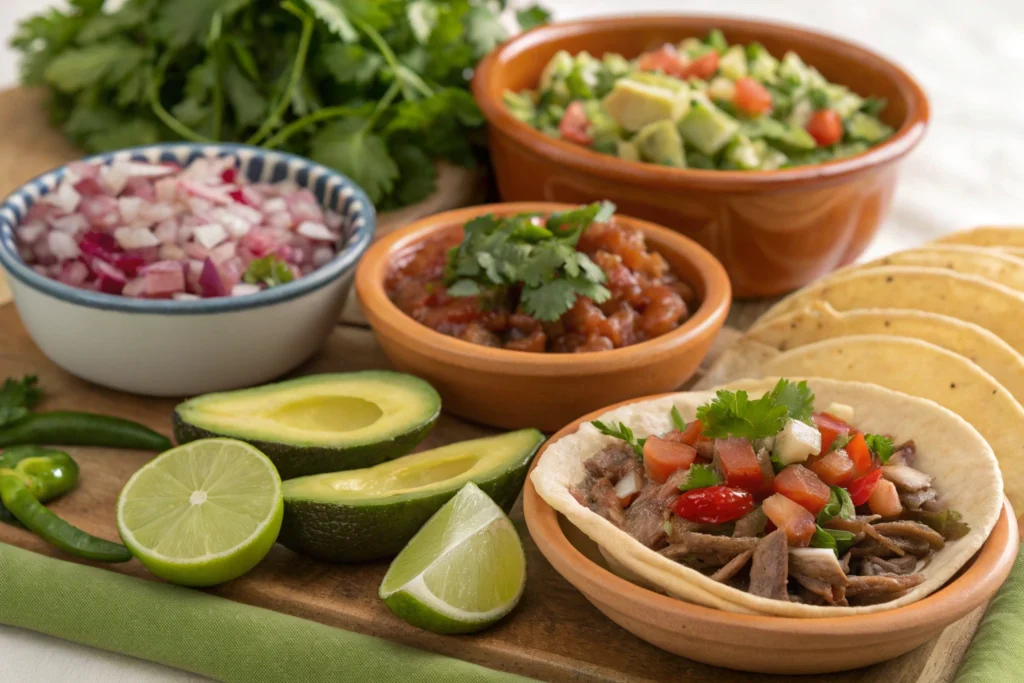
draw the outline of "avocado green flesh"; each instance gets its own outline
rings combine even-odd
[[[431,430],[440,413],[440,396],[427,382],[413,376],[383,371],[316,375],[250,389],[199,396],[177,406],[173,416],[174,434],[179,443],[219,436],[241,439],[263,451],[274,463],[283,479],[319,473],[368,467],[407,454]]]
[[[427,520],[469,481],[473,481],[507,512],[516,501],[534,455],[544,440],[543,434],[531,428],[495,436],[467,441],[413,454],[363,470],[316,475],[288,481],[284,483],[285,515],[279,542],[296,552],[330,562],[358,562],[395,556]]]

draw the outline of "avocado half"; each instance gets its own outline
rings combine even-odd
[[[249,389],[203,395],[179,404],[173,414],[173,433],[180,444],[204,438],[229,437],[248,442],[266,454],[274,463],[283,479],[307,475],[368,467],[407,454],[427,435],[440,415],[441,397],[430,384],[414,376],[389,371],[365,371],[349,373],[315,375]]]
[[[366,469],[309,476],[284,482],[283,491],[286,512],[278,541],[298,553],[329,562],[360,562],[390,557],[398,554],[429,518],[471,480],[508,513],[521,491],[531,461],[544,440],[543,434],[536,429],[524,429],[500,435],[461,442],[407,456]]]

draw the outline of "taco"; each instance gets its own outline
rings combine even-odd
[[[933,244],[966,244],[984,247],[1011,248],[1019,249],[1024,248],[1024,227],[1014,226],[981,226],[975,228],[950,234],[934,240]]]
[[[1015,507],[1024,506],[1024,446],[1019,437],[1018,425],[1024,425],[1024,409],[1011,393],[990,375],[966,358],[919,339],[873,335],[856,335],[813,343],[780,353],[755,342],[741,340],[725,351],[698,386],[704,388],[743,378],[771,377],[783,375],[827,377],[832,379],[869,382],[885,388],[928,399],[952,411],[971,424],[989,443],[1002,468],[1007,496]]]
[[[785,351],[828,339],[857,335],[883,335],[916,338],[934,344],[968,359],[990,374],[1020,402],[1024,403],[1024,357],[996,335],[980,326],[941,314],[905,309],[858,309],[839,312],[823,301],[814,301],[805,308],[759,323],[742,336],[744,340],[766,345],[779,352]],[[748,365],[752,361],[762,362],[775,355],[755,345],[754,358],[746,358]],[[714,380],[708,387],[722,382]]]
[[[963,274],[979,276],[1006,286],[1019,292],[1024,290],[1024,259],[995,249],[961,244],[935,244],[895,253],[864,264],[853,265],[835,272],[837,275],[855,270],[864,270],[887,266],[910,266],[946,269]]]
[[[530,478],[540,496],[600,546],[613,568],[682,599],[730,611],[798,617],[824,617],[880,611],[914,602],[942,586],[979,550],[1000,515],[1002,482],[991,447],[967,422],[933,402],[867,384],[811,378],[805,381],[747,380],[714,392],[680,393],[617,407],[548,447]]]
[[[816,301],[826,302],[839,311],[868,308],[910,309],[941,314],[976,324],[991,331],[1020,353],[1024,353],[1024,326],[1020,325],[1017,314],[1024,309],[1024,294],[985,278],[937,268],[906,266],[884,266],[850,272],[823,279],[782,299],[759,318],[755,327],[784,314],[799,310]]]

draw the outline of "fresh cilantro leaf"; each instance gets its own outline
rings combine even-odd
[[[423,44],[427,43],[438,21],[440,10],[431,0],[415,0],[406,7],[406,14],[410,26],[415,37],[419,43]]]
[[[548,218],[547,225],[548,230],[560,238],[573,245],[577,242],[584,229],[593,223],[601,223],[609,221],[617,208],[612,202],[603,201],[568,210],[554,213]]]
[[[476,55],[481,57],[489,52],[509,36],[496,14],[485,7],[480,5],[472,7],[467,16],[467,39],[474,48]]]
[[[612,426],[607,425],[598,419],[591,422],[601,433],[623,440],[632,447],[638,458],[642,459],[643,455],[643,448],[647,438],[637,439],[631,429],[623,423],[617,423]]]
[[[828,452],[835,451],[844,448],[853,439],[853,435],[847,434],[838,434],[831,444]]]
[[[50,62],[44,75],[47,82],[59,90],[67,92],[78,91],[111,78],[115,82],[138,66],[145,57],[145,49],[125,42],[118,41],[77,49],[67,50]]]
[[[38,379],[33,375],[28,375],[19,380],[12,378],[7,378],[0,389],[0,427],[13,423],[27,416],[31,410],[42,398],[42,391],[36,386]]]
[[[246,283],[255,284],[262,283],[268,287],[272,287],[290,282],[294,279],[294,274],[286,262],[275,255],[271,254],[265,257],[253,260],[243,278]]]
[[[790,418],[810,424],[813,409],[814,395],[805,381],[794,384],[789,382],[789,380],[781,378],[771,392],[771,397],[776,404],[785,406]]]
[[[540,320],[554,321],[558,319],[575,304],[578,292],[572,281],[565,279],[558,279],[543,286],[524,288],[521,297],[521,303],[525,311]]]
[[[349,119],[328,125],[315,135],[311,144],[313,151],[311,158],[315,161],[335,169],[351,178],[365,190],[371,201],[376,202],[392,190],[398,175],[398,167],[388,150],[386,144],[382,138],[365,130],[366,121],[359,119]]]
[[[788,410],[785,405],[776,404],[771,394],[767,394],[752,402],[745,391],[732,392],[720,389],[711,402],[697,408],[697,417],[704,425],[703,435],[712,438],[725,438],[731,436],[753,439],[762,438],[775,435],[782,429],[788,416]]]
[[[874,434],[865,434],[865,440],[871,452],[878,457],[882,465],[887,464],[894,451],[894,444],[892,439],[885,436]]]
[[[318,19],[320,19],[329,30],[340,37],[347,43],[353,43],[359,40],[359,34],[351,23],[341,2],[337,0],[305,0],[306,4]]]
[[[873,116],[878,116],[887,105],[887,101],[885,98],[873,97],[866,97],[860,107],[860,111]]]
[[[171,48],[181,48],[191,43],[200,45],[204,43],[214,15],[219,14],[223,20],[227,20],[253,0],[161,0],[157,5],[155,20],[151,28],[154,36],[168,43]]]
[[[818,524],[824,524],[835,517],[839,517],[843,519],[853,519],[855,512],[854,506],[848,492],[843,487],[831,486],[829,502],[822,508],[817,517]]]
[[[854,533],[835,529],[828,529],[817,526],[815,531],[810,541],[810,546],[820,548],[828,548],[834,551],[837,557],[842,556],[853,544],[856,537]]]
[[[534,5],[516,12],[516,18],[522,30],[525,31],[538,26],[543,25],[549,22],[551,18],[550,12],[538,5]]]
[[[136,146],[153,144],[161,140],[160,131],[155,124],[148,120],[142,119],[133,119],[117,125],[110,126],[101,131],[95,132],[85,137],[84,144],[87,149],[93,152],[106,152]]]
[[[670,413],[674,428],[678,431],[685,431],[687,425],[683,419],[677,407],[673,405]]]
[[[338,42],[329,44],[323,47],[319,55],[320,63],[338,83],[364,85],[372,82],[379,74],[385,63],[384,59],[378,54],[356,44],[347,44]]]
[[[260,92],[254,83],[246,77],[235,63],[231,62],[226,67],[224,77],[224,88],[227,99],[234,111],[235,117],[239,124],[246,126],[257,125],[263,121],[267,115],[269,104],[267,100]]]
[[[399,144],[391,148],[392,155],[399,169],[393,196],[398,206],[414,204],[424,200],[436,190],[436,169],[428,155],[420,148],[411,144]]]
[[[679,489],[684,492],[695,489],[705,488],[721,484],[723,482],[712,465],[697,463],[690,466],[687,479],[679,485]]]
[[[463,279],[455,282],[447,288],[447,295],[454,297],[459,297],[476,296],[480,294],[481,290],[478,284],[471,280]]]

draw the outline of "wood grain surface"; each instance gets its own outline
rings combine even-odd
[[[552,569],[529,538],[518,504],[512,515],[527,550],[528,581],[523,600],[514,612],[495,627],[475,636],[445,637],[415,629],[393,616],[375,595],[388,564],[330,565],[308,560],[278,545],[251,574],[211,591],[225,598],[267,608],[511,672],[549,681],[662,681],[736,683],[780,683],[785,677],[748,674],[710,667],[666,653],[634,637],[604,617]],[[143,399],[95,387],[60,370],[46,359],[28,337],[12,305],[0,306],[0,377],[36,373],[47,394],[44,409],[83,409],[135,419],[168,434],[173,400]],[[52,504],[53,511],[90,533],[116,540],[114,504],[122,484],[153,454],[93,448],[69,448],[82,468],[78,489]],[[943,683],[950,682],[982,615],[980,610],[949,628],[937,639],[892,662],[846,673],[801,677],[807,683]],[[338,325],[322,352],[301,370],[300,374],[388,367],[370,332],[362,327]],[[489,429],[444,416],[422,445],[422,449],[492,433]],[[0,524],[0,541],[66,560],[71,560],[24,530]],[[123,565],[100,565],[104,568],[155,581],[136,560]]]
[[[83,156],[83,152],[72,145],[54,128],[49,125],[49,118],[45,108],[46,91],[26,88],[14,88],[0,91],[0,195],[0,200],[32,178]],[[485,193],[484,179],[479,171],[442,163],[437,166],[438,174],[436,192],[421,203],[399,209],[381,213],[377,218],[377,237],[428,215],[479,202]],[[4,273],[0,269],[0,306],[10,300],[10,292]]]

